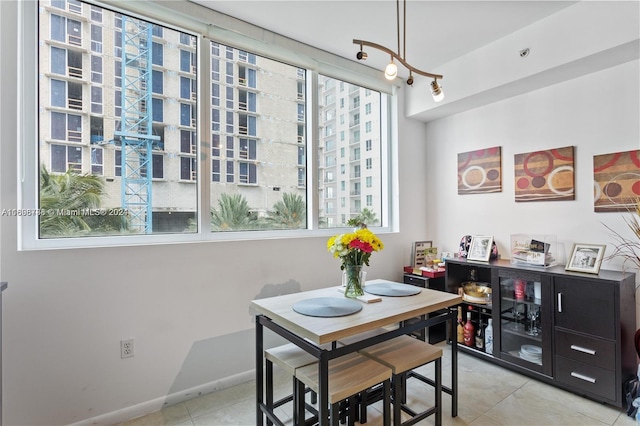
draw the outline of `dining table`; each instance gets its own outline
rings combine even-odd
[[[388,296],[366,294],[359,299],[346,299],[339,286],[318,289],[253,300],[250,306],[256,314],[255,328],[256,370],[256,425],[263,425],[266,416],[271,422],[279,423],[271,409],[265,403],[264,354],[264,328],[268,329],[318,358],[319,379],[317,396],[318,425],[325,426],[329,421],[328,376],[329,361],[372,345],[443,322],[449,322],[451,336],[456,336],[457,305],[463,300],[459,295],[442,291],[419,287],[409,293],[402,292]],[[451,387],[443,386],[443,391],[452,396],[451,415],[456,418],[458,406],[457,339],[449,339],[451,346]],[[306,310],[309,304],[317,301],[330,300],[340,302],[339,298],[348,300],[351,307],[356,300],[355,309],[334,314]],[[408,285],[386,280],[377,279],[366,281],[365,288],[384,287],[403,289]],[[339,340],[383,328],[385,332],[345,345],[338,345]]]

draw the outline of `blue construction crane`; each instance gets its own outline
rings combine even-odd
[[[161,137],[153,135],[152,116],[152,24],[122,15],[122,51],[121,55],[122,79],[122,89],[121,127],[115,133],[121,140],[121,207],[129,212],[129,229],[136,233],[152,233],[152,184],[153,170],[152,151],[153,141],[158,141]]]

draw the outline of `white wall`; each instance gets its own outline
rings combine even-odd
[[[594,213],[593,155],[640,149],[640,110],[639,61],[631,62],[476,109],[427,123],[427,157],[439,159],[428,163],[427,181],[430,189],[437,188],[437,202],[428,204],[427,210],[429,233],[442,249],[456,251],[462,235],[493,235],[503,256],[509,258],[510,234],[555,234],[568,253],[574,242],[609,244],[606,254],[611,253],[613,241],[604,223],[621,232],[629,233],[624,224],[622,213]],[[575,146],[575,200],[516,203],[514,193],[514,154],[565,147]],[[457,195],[457,154],[495,146],[502,146],[502,192],[491,194]],[[603,268],[617,269],[622,265],[619,260],[604,263]]]

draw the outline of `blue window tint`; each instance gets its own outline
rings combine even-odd
[[[153,93],[162,94],[163,92],[163,79],[164,75],[162,71],[154,70],[152,72],[152,89]]]
[[[65,75],[66,73],[66,50],[51,46],[51,55],[50,60],[51,72],[56,74]]]
[[[51,79],[51,105],[56,107],[60,107],[62,108],[66,107],[67,100],[66,93],[66,83],[63,81]]]
[[[152,45],[152,62],[154,65],[158,65],[162,66],[163,64],[163,45],[159,43],[153,42]]]
[[[163,100],[154,98],[152,100],[152,111],[153,121],[161,122],[164,121],[163,118]]]

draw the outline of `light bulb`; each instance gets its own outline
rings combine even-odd
[[[435,102],[439,102],[443,100],[444,99],[444,95],[442,89],[438,84],[436,80],[434,79],[431,83],[431,88],[432,96]]]
[[[391,62],[386,66],[385,71],[385,78],[388,80],[392,80],[396,78],[398,69],[392,59]]]

